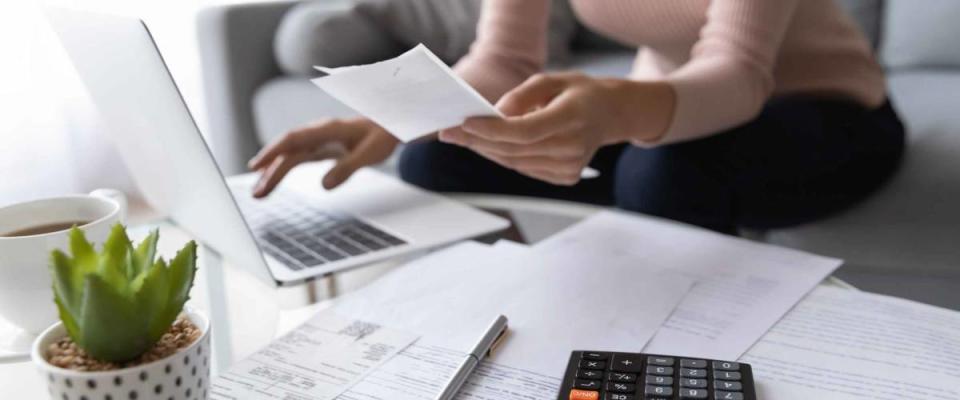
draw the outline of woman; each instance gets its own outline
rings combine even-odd
[[[470,118],[459,127],[440,132],[439,139],[408,145],[401,156],[400,171],[404,179],[431,190],[487,192],[549,197],[609,205],[677,220],[732,234],[740,227],[766,229],[805,223],[849,207],[880,186],[897,168],[903,149],[903,127],[886,98],[883,74],[864,36],[831,0],[571,0],[579,19],[594,30],[639,49],[631,76],[623,79],[592,78],[578,73],[540,73],[546,60],[545,37],[550,0],[485,0],[476,43],[454,69],[502,111],[507,118]],[[291,168],[302,161],[332,156],[326,150],[332,142],[347,148],[322,182],[326,188],[336,187],[358,168],[385,160],[397,145],[396,140],[376,124],[362,118],[322,122],[294,131],[262,151],[249,165],[264,174],[253,195],[264,197]],[[601,172],[597,179],[580,180],[580,171],[588,165]]]

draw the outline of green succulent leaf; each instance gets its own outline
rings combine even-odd
[[[78,345],[96,358],[107,360],[130,360],[147,351],[155,342],[150,341],[144,316],[139,314],[141,310],[125,296],[97,275],[89,275],[85,278],[84,293],[81,309],[81,318],[77,321],[80,332],[79,339],[74,338]]]
[[[70,255],[56,249],[50,256],[50,270],[53,277],[54,298],[60,316],[70,337],[93,357],[106,361],[121,362],[135,358],[152,347],[169,328],[181,311],[189,296],[196,270],[196,244],[190,241],[168,265],[162,258],[155,261],[159,233],[155,230],[134,249],[123,226],[118,224],[113,227],[99,254],[78,228],[70,231]]]

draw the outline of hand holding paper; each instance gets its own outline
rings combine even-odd
[[[459,126],[469,117],[503,116],[498,110],[458,76],[422,44],[395,58],[371,64],[338,68],[314,67],[327,75],[310,81],[332,96],[374,122],[404,143],[444,129]],[[600,173],[590,168],[584,168],[580,173],[580,179],[596,178]]]
[[[466,118],[474,116],[501,116],[497,109],[474,90],[423,45],[419,45],[409,51],[393,59],[367,65],[333,68],[315,67],[329,75],[311,80],[314,84],[345,104],[378,124],[402,141],[406,142],[444,129],[460,125]]]

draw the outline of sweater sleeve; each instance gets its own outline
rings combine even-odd
[[[477,37],[468,54],[457,63],[454,68],[456,72],[491,102],[496,102],[501,96],[544,68],[547,56],[546,34],[551,0],[484,0],[480,18],[477,28]]]
[[[778,52],[799,0],[713,0],[707,10],[707,22],[701,30],[699,40],[693,47],[689,62],[666,76],[666,82],[672,85],[676,94],[676,103],[670,127],[660,138],[653,142],[641,142],[636,144],[645,146],[690,140],[714,134],[749,121],[759,114],[773,90],[773,68]]]

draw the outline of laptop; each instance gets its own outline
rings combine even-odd
[[[509,223],[501,218],[411,186],[372,169],[362,169],[339,188],[327,192],[320,187],[320,179],[333,162],[312,163],[295,168],[273,194],[263,201],[252,199],[250,192],[258,177],[252,173],[225,179],[220,171],[165,64],[145,24],[140,19],[49,7],[46,13],[107,126],[109,134],[147,201],[200,241],[220,253],[233,264],[272,284],[289,285],[369,263],[416,252],[508,228]]]

